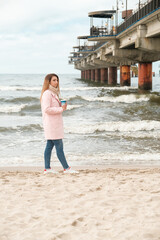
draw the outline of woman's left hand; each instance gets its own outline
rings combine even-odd
[[[67,101],[62,107],[64,112],[67,108]]]

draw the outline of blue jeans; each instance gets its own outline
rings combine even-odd
[[[50,162],[52,150],[55,145],[56,151],[57,156],[63,167],[65,169],[69,168],[68,164],[65,157],[63,149],[63,143],[62,139],[57,139],[59,140],[47,140],[47,142],[44,154],[45,165],[45,169],[49,169],[50,167]]]

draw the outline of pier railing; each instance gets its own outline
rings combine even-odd
[[[147,15],[153,12],[157,9],[160,8],[160,0],[151,0],[151,1],[146,4],[146,5],[141,8],[135,13],[126,19],[122,24],[117,27],[117,34],[121,33],[123,31],[127,28]]]

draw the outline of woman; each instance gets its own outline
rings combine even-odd
[[[48,74],[45,78],[41,94],[41,103],[43,122],[44,131],[47,142],[44,154],[45,166],[44,174],[49,173],[58,173],[53,169],[51,169],[50,164],[51,155],[53,147],[55,146],[56,150],[57,156],[62,165],[64,169],[64,173],[78,173],[77,171],[73,170],[69,167],[64,154],[63,147],[63,143],[62,139],[64,138],[63,121],[62,116],[62,112],[66,110],[67,108],[67,102],[65,105],[61,106],[59,99],[60,88],[59,87],[59,77],[55,74]]]

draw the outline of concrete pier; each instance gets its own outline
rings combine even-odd
[[[109,75],[108,84],[111,85],[116,85],[117,83],[117,67],[109,67]]]
[[[128,65],[123,65],[121,66],[120,67],[120,85],[123,86],[130,86],[130,66]]]
[[[108,68],[101,68],[100,71],[100,79],[101,83],[108,83]]]
[[[93,18],[106,19],[111,20],[117,14],[117,10],[105,10],[92,12],[87,16],[91,17],[90,35],[78,36],[79,45],[73,47],[74,51],[70,53],[74,56],[69,56],[70,60],[69,62],[74,64],[75,68],[83,71],[82,76],[84,79],[103,83],[107,83],[108,79],[108,85],[116,86],[117,82],[117,67],[120,68],[120,86],[131,86],[131,76],[138,76],[138,81],[139,89],[150,90],[152,89],[152,62],[160,61],[160,0],[152,0],[148,1],[146,0],[145,6],[139,6],[138,10],[132,12],[132,14],[128,16],[127,12],[124,13],[127,17],[124,22],[119,25],[115,21],[115,25],[111,30],[109,24],[102,26],[94,26],[93,22]],[[133,71],[137,66],[139,63],[139,74],[135,71]],[[82,46],[80,40],[84,41]],[[90,44],[93,40],[94,44]],[[75,48],[79,49],[75,52]],[[107,67],[108,69],[108,75],[107,72]],[[132,70],[132,73],[129,71]]]
[[[91,81],[95,81],[95,69],[91,69]]]
[[[95,82],[100,82],[100,69],[95,69]]]
[[[139,63],[138,66],[138,85],[139,89],[144,90],[151,90],[152,88],[152,63]]]

